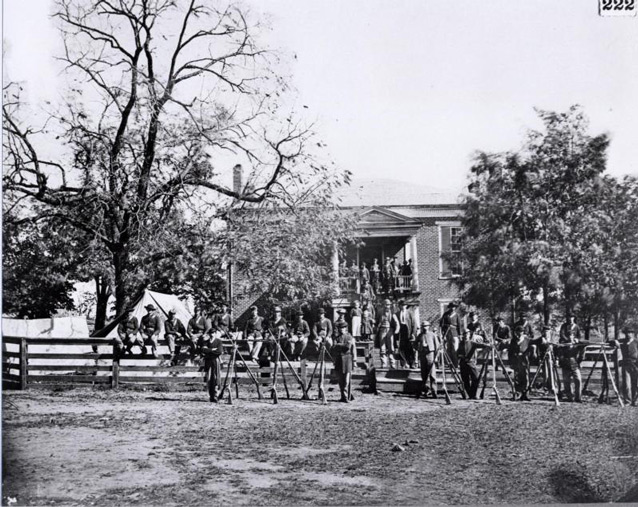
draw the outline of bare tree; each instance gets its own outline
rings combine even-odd
[[[255,37],[261,31],[238,6],[205,0],[58,0],[55,16],[63,36],[64,52],[60,58],[70,76],[64,104],[53,112],[40,130],[21,118],[19,87],[13,83],[5,87],[3,113],[5,160],[4,187],[13,202],[28,209],[28,202],[38,203],[40,212],[28,219],[54,218],[63,220],[102,245],[112,265],[118,313],[124,308],[134,288],[129,276],[138,263],[177,254],[184,246],[177,241],[158,249],[167,221],[207,211],[213,213],[229,203],[277,203],[293,207],[309,195],[323,195],[312,186],[336,174],[326,165],[317,162],[308,149],[313,132],[284,112],[279,99],[286,88],[285,80],[275,72],[278,56],[260,47]],[[239,192],[220,183],[213,166],[234,158],[249,165],[248,186]],[[45,145],[59,144],[61,154],[51,157],[42,155]]]

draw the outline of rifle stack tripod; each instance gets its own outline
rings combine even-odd
[[[327,403],[324,389],[325,373],[325,354],[330,355],[326,348],[324,340],[320,343],[319,360],[315,362],[315,366],[307,387],[300,377],[282,348],[280,343],[283,338],[279,336],[276,337],[268,330],[269,338],[261,341],[274,347],[272,362],[273,364],[270,394],[273,404],[278,404],[279,396],[277,389],[278,376],[281,376],[287,400],[291,398],[290,391],[284,369],[286,364],[302,390],[302,400],[309,400],[309,394],[317,368],[320,364],[318,398],[323,404]],[[239,399],[239,378],[237,370],[237,358],[242,363],[257,391],[258,399],[263,399],[260,382],[239,350],[237,339],[226,331],[224,336],[232,342],[232,349],[223,384],[219,394],[221,399],[228,390],[228,404],[232,404],[233,399],[230,384],[232,377],[235,383],[235,395]],[[207,379],[210,377],[207,371]]]

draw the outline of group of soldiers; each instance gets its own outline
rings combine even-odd
[[[416,342],[417,346],[427,351],[430,356],[425,364],[421,363],[423,388],[427,395],[428,386],[436,393],[436,377],[433,372],[435,368],[432,350],[442,346],[454,367],[459,368],[464,388],[470,398],[475,400],[479,383],[479,370],[477,366],[477,356],[485,349],[499,355],[506,351],[509,364],[514,374],[515,400],[530,401],[528,395],[530,387],[530,363],[536,360],[542,368],[543,389],[550,391],[561,388],[554,385],[551,375],[552,368],[543,366],[543,361],[557,360],[563,379],[562,401],[582,402],[582,378],[580,364],[583,359],[586,345],[591,343],[582,339],[581,331],[573,315],[567,315],[565,322],[560,326],[558,340],[553,339],[551,327],[545,324],[537,335],[525,314],[515,323],[513,332],[500,316],[496,318],[491,340],[479,321],[478,314],[471,312],[466,327],[456,311],[457,305],[451,302],[439,323],[440,332],[438,336],[431,332],[429,322],[423,322],[423,330]],[[620,348],[622,357],[622,396],[634,406],[638,401],[638,343],[635,338],[635,330],[626,327],[623,331],[624,338],[611,341],[610,345]],[[554,354],[546,354],[551,346]]]
[[[390,294],[396,289],[406,289],[410,287],[413,270],[412,259],[407,260],[402,263],[398,262],[396,257],[387,257],[383,266],[380,266],[376,257],[369,266],[366,262],[362,262],[359,266],[355,260],[353,260],[351,266],[347,266],[347,262],[343,260],[339,267],[339,275],[345,285],[341,287],[342,289],[351,290],[357,293],[366,295],[372,300],[376,295],[381,293]]]
[[[217,401],[222,345],[222,339],[240,340],[247,351],[247,360],[267,365],[279,351],[289,360],[316,359],[324,346],[332,358],[339,383],[342,401],[349,402],[351,375],[357,356],[356,341],[373,342],[380,354],[381,366],[412,368],[420,367],[422,383],[418,396],[437,397],[437,359],[443,354],[459,372],[465,391],[471,399],[476,398],[480,377],[477,360],[483,353],[483,360],[490,353],[501,355],[505,350],[514,375],[515,399],[528,402],[530,363],[535,360],[542,362],[549,347],[553,347],[562,375],[564,401],[581,402],[582,380],[580,366],[584,351],[580,328],[572,315],[561,325],[557,342],[552,336],[552,329],[546,325],[536,334],[525,314],[514,325],[514,332],[499,316],[495,319],[492,336],[488,337],[476,313],[470,313],[466,323],[456,311],[458,304],[450,303],[440,320],[437,333],[426,319],[418,325],[406,302],[400,299],[395,310],[392,300],[385,299],[379,309],[365,296],[362,302],[354,301],[350,310],[336,309],[333,320],[327,317],[325,308],[319,308],[311,326],[301,310],[294,313],[289,323],[283,316],[281,307],[276,306],[269,318],[263,317],[256,306],[250,307],[250,315],[241,329],[237,329],[226,303],[209,315],[198,308],[185,326],[171,309],[162,325],[156,306],[150,304],[145,307],[147,313],[138,324],[130,309],[118,325],[118,336],[115,341],[115,356],[119,358],[137,345],[145,355],[150,345],[153,356],[157,358],[158,339],[163,325],[166,342],[171,353],[171,364],[177,364],[181,348],[188,347],[190,358],[203,357],[211,401]],[[638,399],[638,344],[632,331],[625,329],[625,337],[611,344],[621,348],[624,396],[635,405]],[[543,384],[546,389],[553,389],[554,384],[543,368]]]

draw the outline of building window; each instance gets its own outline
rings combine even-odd
[[[462,275],[462,268],[460,254],[460,239],[462,228],[455,225],[439,225],[440,251],[440,278],[451,278]]]

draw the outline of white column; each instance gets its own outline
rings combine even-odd
[[[337,295],[341,294],[340,293],[339,278],[339,264],[338,249],[338,245],[334,241],[332,249],[332,270],[335,281],[335,290]]]
[[[418,268],[418,262],[417,249],[416,236],[412,236],[409,241],[410,245],[410,257],[412,260],[412,291],[419,291]]]

